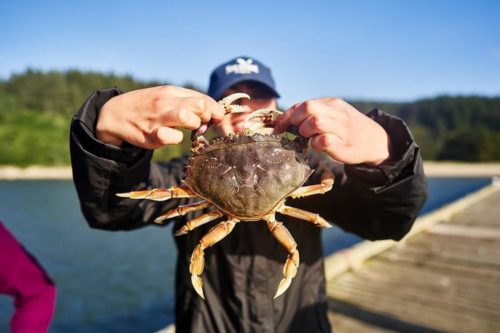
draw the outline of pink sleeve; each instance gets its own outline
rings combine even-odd
[[[53,282],[33,256],[22,247],[8,230],[0,223],[0,292],[14,297],[15,311],[11,321],[11,333],[32,333],[47,332],[49,326],[52,320],[55,308],[56,288]]]

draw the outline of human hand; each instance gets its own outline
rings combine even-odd
[[[284,115],[276,123],[275,132],[280,133],[286,130],[291,125],[297,126],[301,135],[311,138],[310,142],[313,149],[326,152],[332,158],[346,164],[356,164],[379,165],[390,157],[390,140],[384,129],[377,123],[357,110],[345,101],[337,98],[319,98],[296,104],[286,111]]]
[[[224,109],[215,101],[209,97],[193,90],[175,86],[159,86],[129,92],[115,97],[106,102],[100,111],[96,126],[96,138],[105,143],[120,145],[125,141],[138,147],[149,149],[155,149],[167,144],[176,144],[181,142],[183,138],[182,132],[174,128],[179,127],[190,129],[198,129],[201,123],[205,123],[212,119],[217,121],[222,119],[224,115]]]

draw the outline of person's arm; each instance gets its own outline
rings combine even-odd
[[[399,240],[410,230],[427,197],[427,180],[424,174],[420,149],[414,142],[406,125],[399,119],[375,109],[367,115],[382,125],[391,138],[393,150],[393,159],[378,166],[359,165],[345,165],[333,162],[327,155],[311,154],[312,162],[315,172],[311,179],[317,183],[325,169],[333,170],[335,177],[333,189],[325,194],[301,199],[297,204],[304,209],[309,209],[348,231],[370,240],[385,239]]]
[[[326,103],[310,110],[294,107],[282,121],[281,126],[296,125],[301,133],[311,137],[313,147],[326,153],[323,155],[313,154],[312,166],[317,169],[309,181],[317,183],[324,169],[334,170],[335,180],[332,190],[322,195],[313,196],[297,200],[297,205],[304,209],[317,213],[346,230],[367,239],[401,239],[410,229],[427,197],[427,181],[423,171],[422,161],[419,148],[415,143],[408,128],[402,120],[377,110],[370,112],[367,117],[363,115],[346,103],[335,99],[334,105]],[[307,120],[312,115],[319,119]],[[321,124],[316,127],[310,124]]]
[[[15,310],[10,323],[12,333],[31,332],[47,332],[54,315],[56,298],[56,288],[53,282],[33,256],[29,254],[7,229],[0,223],[0,294],[5,294],[14,298]]]
[[[174,127],[197,128],[201,121],[207,121],[213,116],[222,117],[223,111],[216,102],[196,92],[177,87],[154,87],[123,94],[117,89],[108,89],[97,91],[90,96],[72,120],[70,135],[70,144],[73,178],[84,216],[91,227],[112,230],[124,230],[136,228],[152,223],[153,219],[162,212],[177,204],[173,201],[160,203],[147,200],[134,200],[117,197],[115,193],[120,193],[149,188],[166,188],[179,184],[183,174],[183,160],[175,160],[168,163],[151,163],[152,150],[165,144],[176,144],[182,140],[182,133]]]

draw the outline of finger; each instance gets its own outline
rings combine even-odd
[[[335,119],[328,115],[322,114],[315,114],[307,118],[300,124],[299,128],[299,132],[302,136],[306,137],[310,137],[319,134],[332,133],[342,137],[343,131],[339,124]]]
[[[181,107],[175,109],[164,112],[160,118],[160,126],[175,127],[182,127],[187,129],[191,129],[191,130],[199,128],[202,122],[200,118],[197,114],[186,108]]]
[[[164,127],[160,126],[150,131],[146,130],[142,130],[135,126],[125,126],[124,131],[125,135],[121,139],[135,146],[145,149],[154,149],[159,148],[166,144],[175,144],[181,142],[183,138],[183,134],[179,131],[172,128]]]
[[[284,113],[281,117],[279,117],[275,125],[274,131],[278,134],[284,131],[289,127],[291,126],[290,119],[293,114],[297,108],[301,103],[296,103],[291,107],[287,110]]]
[[[313,115],[321,113],[325,113],[326,114],[331,112],[331,106],[329,106],[324,103],[319,99],[314,100],[310,100],[294,105],[291,109],[292,111],[288,119],[285,119],[280,125],[279,129],[285,130],[292,125],[300,126],[304,120]]]
[[[336,109],[345,109],[353,106],[351,106],[351,105],[342,99],[341,98],[333,97],[325,97],[327,98],[322,98],[321,100],[323,103],[328,105]]]
[[[311,138],[310,143],[311,147],[316,150],[321,152],[325,152],[334,158],[336,151],[341,150],[343,145],[343,141],[337,136],[334,134],[328,133],[326,134],[317,135]]]
[[[341,119],[345,118],[345,110],[349,107],[353,108],[343,100],[336,98],[322,98],[318,99],[314,99],[305,101],[294,105],[286,111],[284,115],[277,121],[275,128],[275,133],[280,133],[284,131],[292,125],[300,126],[302,122],[311,116],[317,114],[327,114],[332,118],[337,118]]]
[[[291,116],[289,120],[291,125],[301,126],[300,125],[301,123],[310,116],[314,113],[313,101],[305,101],[297,106]]]
[[[154,148],[157,148],[163,145],[170,144],[177,144],[183,141],[183,133],[180,131],[172,128],[166,127],[160,127],[152,131],[150,141],[151,139],[151,144],[155,146]]]
[[[200,117],[201,121],[205,123],[211,120],[212,118],[217,121],[223,118],[225,113],[224,109],[221,105],[211,98],[207,96],[199,94],[199,96],[191,97],[184,97],[181,102],[181,105],[189,109]]]
[[[225,113],[223,107],[210,97],[200,92],[191,89],[170,85],[160,86],[160,98],[155,99],[158,104],[163,105],[165,101],[168,101],[169,107],[172,107],[171,103],[173,98],[181,100],[180,105],[189,109],[192,109],[193,112],[200,113],[200,116],[203,120],[212,118],[221,120]],[[182,103],[182,99],[187,99],[186,103]],[[208,116],[206,111],[210,113]]]
[[[171,98],[174,97],[179,97],[177,98],[186,97],[192,97],[207,96],[195,90],[178,86],[172,85],[165,85],[159,87],[161,94],[162,94]]]
[[[196,97],[184,97],[183,99],[182,97],[181,105],[186,108],[187,108],[198,116],[202,122],[206,123],[207,122],[211,119],[211,112],[207,107],[207,102],[204,98]]]
[[[198,91],[186,88],[174,86],[170,86],[177,96],[185,99],[189,106],[188,108],[199,115],[203,122],[208,122],[212,118],[219,120],[222,119],[225,113],[224,108],[216,101],[210,97]]]

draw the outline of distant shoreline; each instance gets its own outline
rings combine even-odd
[[[72,180],[72,174],[71,167],[67,166],[41,166],[35,165],[26,167],[22,167],[7,165],[9,166],[0,166],[0,180]]]
[[[474,178],[491,177],[500,176],[500,162],[484,163],[441,162],[429,161],[424,161],[424,171],[428,177],[476,177]]]
[[[500,162],[488,163],[462,163],[425,161],[424,166],[425,172],[428,177],[489,177],[500,176]],[[27,167],[9,166],[0,166],[0,180],[72,180],[72,175],[71,166],[61,166],[53,167],[32,165]]]

